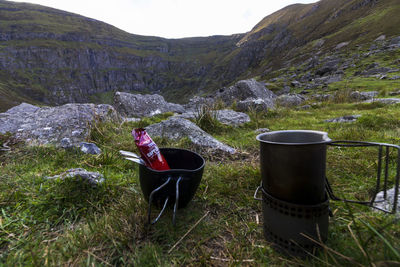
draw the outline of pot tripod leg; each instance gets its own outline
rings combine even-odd
[[[151,221],[151,206],[154,194],[160,190],[164,187],[170,182],[171,178],[172,177],[169,177],[166,182],[157,188],[153,190],[150,194],[149,198],[148,213],[148,223],[151,224],[149,223],[153,224],[158,221],[158,220],[162,214],[165,208],[169,198],[168,196],[165,202],[164,205],[164,206],[157,218],[152,222]]]
[[[165,201],[162,209],[156,219],[154,219],[151,223],[152,225],[156,223],[159,219],[163,213],[167,205],[169,198],[168,196]]]
[[[182,177],[179,177],[176,183],[176,196],[173,212],[173,225],[175,225],[176,221],[176,214],[178,206],[179,196],[179,184],[182,179]]]

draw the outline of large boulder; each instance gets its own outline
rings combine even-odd
[[[159,123],[148,126],[146,130],[150,136],[155,137],[163,137],[172,140],[179,140],[185,137],[189,138],[191,142],[201,150],[213,153],[232,154],[236,152],[234,148],[224,144],[217,140],[207,133],[198,127],[197,125],[190,121],[182,118],[176,117],[172,117],[168,119]]]
[[[254,79],[250,79],[248,80],[243,80],[238,82],[234,85],[228,88],[220,89],[217,94],[217,98],[221,99],[225,104],[229,106],[235,102],[237,102],[249,99],[262,99],[269,106],[273,107],[276,96],[274,93],[266,88],[264,83],[258,82]]]
[[[170,112],[183,113],[185,110],[182,105],[166,102],[164,98],[160,95],[155,94],[151,95],[147,95],[133,94],[122,92],[116,92],[114,96],[114,106],[119,113],[123,116],[130,117],[150,117],[161,113]]]
[[[47,144],[51,143],[59,146],[64,138],[68,138],[71,145],[78,146],[81,142],[85,140],[88,135],[90,126],[94,121],[113,120],[118,119],[118,115],[112,106],[103,104],[99,105],[91,104],[68,104],[56,107],[44,107],[40,108],[23,103],[23,104],[12,108],[4,113],[0,113],[0,133],[4,133],[9,132],[15,135],[18,139],[26,141],[31,144]]]

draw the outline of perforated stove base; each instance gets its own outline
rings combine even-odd
[[[264,234],[265,238],[272,243],[279,251],[296,256],[304,256],[315,253],[319,247],[318,243],[311,240],[313,239],[319,242],[325,242],[327,238],[329,217],[329,200],[316,205],[301,205],[289,203],[275,198],[263,190],[263,206]]]

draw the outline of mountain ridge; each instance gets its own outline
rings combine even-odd
[[[0,73],[0,105],[5,109],[22,101],[57,105],[69,102],[109,102],[114,91],[123,91],[141,93],[157,93],[174,102],[182,102],[197,94],[206,94],[242,79],[256,77],[281,68],[300,56],[307,57],[316,53],[327,53],[340,43],[347,42],[349,48],[371,41],[383,34],[389,37],[400,34],[400,30],[395,26],[400,24],[400,17],[392,14],[400,14],[400,3],[396,0],[379,1],[375,0],[322,0],[312,4],[296,4],[288,6],[264,18],[247,33],[224,36],[196,37],[176,39],[130,34],[106,23],[72,13],[37,5],[0,1],[0,65],[2,69]]]

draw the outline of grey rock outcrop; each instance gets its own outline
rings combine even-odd
[[[238,82],[234,85],[228,88],[220,89],[220,93],[219,91],[216,97],[220,99],[228,106],[236,102],[245,100],[250,99],[262,99],[270,108],[274,108],[274,102],[276,95],[265,87],[264,83],[257,82],[255,79],[250,79],[248,80],[243,80]]]
[[[68,104],[56,107],[44,107],[40,108],[28,107],[24,104],[13,108],[4,113],[0,113],[0,133],[4,133],[9,132],[15,135],[19,139],[23,140],[31,144],[47,144],[51,143],[60,146],[62,138],[69,138],[69,142],[73,145],[77,146],[81,142],[85,140],[89,132],[90,125],[95,121],[112,120],[118,120],[118,115],[112,106],[103,104],[99,105],[91,104]]]
[[[151,95],[147,95],[133,94],[122,92],[116,92],[114,96],[114,101],[113,105],[120,114],[127,117],[150,117],[161,113],[170,112],[183,113],[185,110],[182,105],[166,102],[164,98],[160,95],[155,94]]]
[[[286,95],[282,95],[277,98],[277,103],[282,106],[287,107],[291,107],[298,106],[302,104],[303,104],[306,99],[303,95],[297,94],[288,94]]]
[[[103,175],[97,172],[89,172],[86,170],[81,168],[78,168],[74,169],[70,169],[58,175],[53,176],[49,177],[45,177],[48,179],[62,179],[60,180],[76,178],[74,179],[85,181],[92,185],[96,185],[100,184],[104,182],[104,178]]]
[[[154,137],[158,136],[167,138],[173,140],[178,140],[186,137],[196,146],[200,149],[213,153],[232,154],[236,152],[234,148],[224,144],[217,140],[190,121],[182,118],[172,117],[168,119],[159,123],[148,126],[146,130],[150,136]]]
[[[216,116],[217,120],[224,124],[228,125],[237,126],[241,125],[245,123],[250,122],[250,117],[246,114],[241,112],[237,112],[232,110],[226,109],[222,110],[220,110],[216,111]]]

